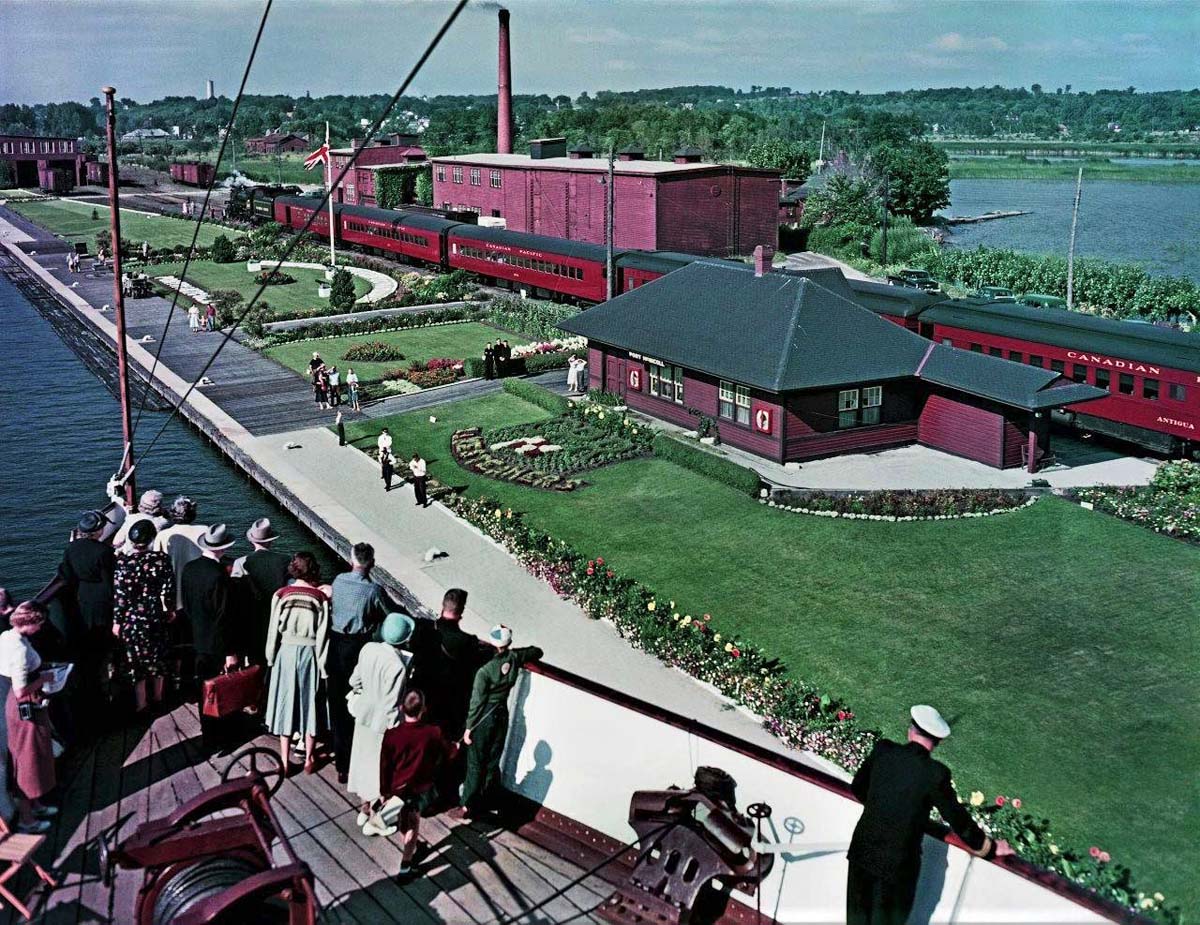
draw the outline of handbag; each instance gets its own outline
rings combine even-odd
[[[245,668],[231,670],[203,682],[202,699],[202,715],[211,718],[225,718],[248,707],[257,705],[262,698],[264,670],[261,665],[252,665]]]

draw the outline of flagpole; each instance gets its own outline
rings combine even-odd
[[[331,263],[331,268],[336,268],[336,254],[335,247],[336,229],[334,209],[334,200],[332,188],[332,158],[330,146],[330,136],[329,121],[326,125],[326,148],[327,152],[325,161],[326,173],[326,183],[328,196],[329,214],[329,232]]]

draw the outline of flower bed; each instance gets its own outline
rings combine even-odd
[[[1164,534],[1193,542],[1200,542],[1200,464],[1185,460],[1162,463],[1148,487],[1120,488],[1107,487],[1080,489],[1073,493],[1074,499],[1094,508]]]
[[[480,429],[472,428],[455,432],[451,439],[451,452],[458,464],[468,470],[489,477],[545,490],[560,491],[571,491],[579,487],[582,483],[557,474],[544,471],[534,467],[533,460],[517,454],[503,455],[491,450]]]
[[[271,332],[265,339],[262,346],[269,347],[288,343],[367,333],[383,333],[446,324],[460,323],[479,320],[484,313],[482,307],[472,306],[438,309],[412,314],[388,317],[382,316],[343,322],[326,322],[292,330]],[[375,305],[365,307],[373,309],[385,306]],[[332,314],[332,311],[323,311],[324,314]]]
[[[342,359],[351,362],[383,362],[404,360],[404,354],[395,346],[383,341],[367,341],[350,347],[343,354]]]
[[[1017,510],[1035,501],[1037,497],[1028,497],[1022,492],[981,489],[949,489],[945,490],[888,490],[863,493],[836,494],[823,492],[799,492],[777,489],[766,502],[770,506],[787,511],[818,516],[895,521],[940,520],[967,517],[980,517]]]
[[[557,303],[511,297],[501,297],[492,300],[487,311],[487,320],[498,327],[534,339],[551,339],[559,336],[558,323],[580,313],[577,307]]]
[[[541,471],[562,474],[574,473],[649,454],[653,432],[627,416],[598,406],[572,406],[562,417],[529,425],[521,425],[489,431],[483,436],[491,452],[514,461],[523,460],[532,467]],[[556,447],[551,451],[542,450],[542,446]]]
[[[747,639],[726,635],[710,615],[685,615],[642,583],[620,576],[600,557],[589,559],[564,542],[526,523],[522,515],[485,497],[453,495],[445,500],[451,510],[506,548],[528,572],[546,581],[555,592],[574,601],[590,618],[609,620],[625,640],[717,689],[722,695],[761,716],[765,727],[790,747],[811,751],[854,773],[878,739],[879,732],[863,727],[849,706],[805,681],[789,676],[779,661]],[[1131,872],[1096,845],[1085,851],[1059,842],[1048,821],[1024,811],[1022,800],[999,796],[989,802],[979,790],[964,799],[974,818],[994,836],[1007,839],[1018,855],[1135,912],[1175,925],[1181,921],[1179,908],[1167,905],[1162,894],[1137,891]]]

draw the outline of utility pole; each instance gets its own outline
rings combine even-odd
[[[881,262],[885,267],[888,262],[888,217],[889,195],[889,174],[885,171],[883,177],[883,190],[881,240]]]
[[[607,274],[606,287],[607,299],[611,300],[614,295],[614,190],[614,151],[610,145],[608,156],[606,190],[606,268]]]
[[[119,187],[115,122],[115,88],[108,86],[101,88],[105,97],[107,114],[106,126],[109,167],[109,191],[113,281],[119,392],[124,443],[121,474],[129,473],[124,485],[126,503],[132,508],[136,497],[133,464],[133,435],[130,405],[127,347],[123,290],[119,200]]]
[[[1078,214],[1081,197],[1082,174],[1083,168],[1079,167],[1077,178],[1077,184],[1074,198],[1072,219],[1069,244],[1068,263],[1067,296],[1067,307],[1070,311],[1074,306],[1074,260]]]

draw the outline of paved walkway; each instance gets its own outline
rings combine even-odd
[[[395,293],[399,286],[399,282],[387,274],[377,271],[343,264],[340,268],[371,283],[373,289],[363,296],[358,298],[355,302],[365,304],[377,302]],[[278,262],[280,267],[316,270],[327,270],[327,265],[319,263],[287,261]],[[262,269],[274,268],[276,261],[265,260],[259,262]]]

